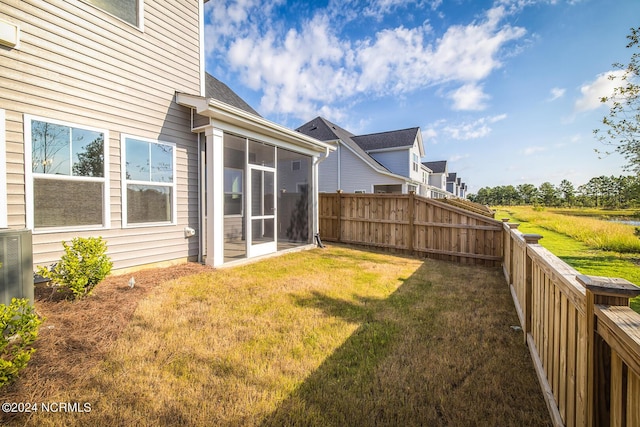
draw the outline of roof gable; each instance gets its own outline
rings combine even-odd
[[[423,165],[432,170],[433,173],[447,173],[447,162],[448,161],[444,160],[443,161],[439,161],[423,162]]]
[[[353,152],[376,171],[387,174],[393,174],[388,169],[372,157],[357,144],[352,139],[356,136],[348,131],[336,125],[321,117],[317,117],[297,128],[296,131],[323,141],[341,141],[344,146]],[[405,179],[406,177],[401,177]]]
[[[319,116],[297,128],[295,130],[304,134],[315,138],[321,141],[331,141],[340,139],[341,140],[349,139],[355,135]]]

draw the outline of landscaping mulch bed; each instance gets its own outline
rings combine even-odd
[[[44,285],[37,286],[35,292],[35,305],[37,313],[44,319],[35,346],[36,350],[27,367],[16,381],[2,389],[2,402],[48,402],[50,396],[67,385],[83,377],[97,363],[101,360],[128,324],[139,302],[143,298],[159,284],[173,279],[212,270],[211,268],[195,263],[186,263],[166,268],[147,269],[124,275],[110,276],[96,286],[90,295],[81,300],[74,301],[70,292],[59,291]],[[128,285],[132,276],[135,280],[134,288]],[[0,417],[0,424],[9,419]],[[7,413],[0,416],[7,417]]]

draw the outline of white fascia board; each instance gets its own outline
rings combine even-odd
[[[411,145],[406,145],[408,146],[403,146],[386,148],[371,150],[363,150],[369,153],[390,152],[393,151],[405,151],[409,150],[414,147]]]
[[[317,153],[328,153],[337,149],[333,146],[260,117],[249,113],[243,110],[211,98],[206,98],[180,93],[176,93],[176,103],[195,109],[198,114],[209,117],[219,122],[227,123],[243,130],[252,130],[256,133],[262,136],[268,136],[273,138],[280,142],[285,142],[297,146],[303,146]]]

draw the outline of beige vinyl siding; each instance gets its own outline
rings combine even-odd
[[[108,130],[108,174],[110,222],[105,229],[80,232],[34,232],[34,263],[40,265],[53,262],[59,258],[62,241],[78,236],[104,236],[116,268],[127,268],[137,265],[198,256],[198,237],[184,239],[184,227],[189,226],[200,232],[198,225],[198,157],[197,136],[190,132],[190,112],[174,103],[175,91],[200,94],[199,7],[197,0],[145,0],[144,5],[144,32],[91,5],[77,0],[10,0],[2,5],[2,18],[19,25],[21,33],[19,49],[0,49],[0,105],[6,110],[8,222],[10,228],[24,228],[27,223],[25,194],[24,135],[24,114]],[[124,134],[174,143],[176,147],[177,226],[122,228],[121,138]]]

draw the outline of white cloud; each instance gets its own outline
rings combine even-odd
[[[455,124],[448,124],[444,121],[440,121],[430,125],[426,129],[423,133],[423,136],[428,135],[437,141],[437,136],[451,140],[468,140],[481,138],[489,135],[492,131],[491,125],[507,118],[506,114],[484,117],[471,122],[467,122]]]
[[[338,2],[333,2],[328,9],[318,9],[312,17],[287,29],[282,22],[276,22],[273,12],[284,0],[274,0],[264,3],[257,0],[241,0],[235,3],[218,0],[205,4],[208,14],[206,30],[207,59],[214,66],[219,61],[225,61],[244,84],[256,91],[263,91],[259,110],[264,114],[290,114],[306,119],[331,104],[335,115],[345,114],[338,105],[358,102],[365,96],[401,95],[423,88],[449,82],[458,84],[459,88],[450,94],[455,109],[462,110],[482,110],[489,97],[483,91],[482,81],[502,65],[500,55],[506,44],[524,36],[526,30],[502,22],[506,12],[502,6],[487,11],[483,18],[465,25],[450,26],[439,38],[434,37],[432,27],[426,23],[411,29],[403,26],[380,29],[370,37],[350,40],[341,34],[340,21],[334,19]],[[402,7],[400,0],[375,0],[365,3],[383,13]],[[350,7],[363,2],[356,0],[342,4],[342,19],[361,19]],[[441,1],[416,1],[416,5],[435,8]]]
[[[563,97],[567,89],[554,87],[555,88],[552,88],[550,92],[551,96],[550,95],[549,101],[554,101],[558,99]]]
[[[471,110],[478,111],[483,110],[487,107],[484,101],[490,98],[483,90],[482,85],[471,84],[467,84],[454,91],[449,95],[453,102],[453,110]]]
[[[463,155],[457,154],[449,157],[448,161],[453,162],[461,160],[467,158],[468,158],[471,156],[468,154]]]
[[[523,150],[524,155],[528,155],[527,156],[537,153],[546,151],[547,149],[546,147],[538,146],[530,146],[532,147],[528,147]]]
[[[595,80],[580,87],[581,97],[575,102],[574,111],[581,112],[597,109],[602,105],[601,99],[612,95],[615,88],[621,86],[620,79],[625,72],[621,70],[617,70],[613,71],[609,71],[598,75]],[[616,77],[613,80],[610,76]]]

